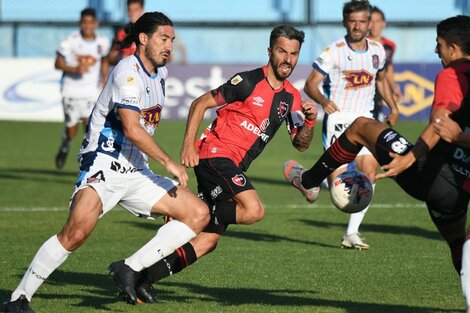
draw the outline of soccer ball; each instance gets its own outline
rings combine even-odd
[[[339,175],[331,182],[330,193],[333,204],[340,210],[347,213],[356,213],[361,211],[367,207],[370,203],[373,195],[373,187],[368,177],[364,173],[357,171],[346,171]]]

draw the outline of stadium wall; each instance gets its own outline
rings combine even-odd
[[[49,121],[63,121],[60,91],[60,80],[61,72],[53,69],[54,58],[0,58],[0,67],[2,71],[0,78],[0,120]],[[167,101],[162,114],[162,118],[173,119],[186,119],[190,104],[195,98],[226,81],[236,72],[251,69],[260,65],[195,64],[184,65],[170,64],[168,66],[170,75],[166,84]],[[395,67],[396,77],[403,94],[403,101],[399,104],[402,119],[424,120],[428,118],[434,92],[434,78],[442,66],[438,63],[397,63]],[[302,90],[306,78],[311,70],[310,65],[300,64],[296,68],[290,79],[298,89]],[[214,111],[205,117],[210,118],[214,116]]]

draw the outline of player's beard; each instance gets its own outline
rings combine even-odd
[[[349,34],[349,41],[352,42],[359,42],[363,40],[367,35],[367,32],[364,32],[360,31],[360,34],[355,33],[357,32],[352,32],[352,30]]]
[[[273,69],[274,74],[277,80],[278,79],[279,81],[283,81],[286,79],[292,74],[294,67],[292,64],[285,62],[280,63],[282,62],[275,63],[273,59],[271,58],[270,62]],[[283,64],[290,66],[290,72],[286,73],[288,74],[283,74],[280,69]]]
[[[167,61],[168,60],[161,56],[162,51],[159,53],[155,53],[152,45],[149,45],[145,46],[144,54],[145,56],[152,64],[156,68],[165,66]],[[168,54],[170,53],[169,51]]]

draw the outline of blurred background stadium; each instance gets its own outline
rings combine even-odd
[[[178,40],[185,48],[186,56],[176,49],[174,63],[170,65],[170,78],[168,82],[168,109],[164,111],[167,118],[185,118],[190,103],[194,98],[225,80],[235,71],[266,63],[269,33],[273,26],[282,22],[291,23],[306,31],[306,41],[301,52],[299,64],[291,80],[301,89],[310,69],[310,65],[326,44],[344,35],[345,31],[341,24],[343,0],[239,0],[234,2],[210,0],[188,1],[181,0],[173,1],[146,0],[145,7],[147,11],[162,11],[175,21]],[[31,0],[0,0],[0,67],[3,74],[0,78],[0,119],[33,119],[58,121],[62,119],[58,81],[61,73],[53,68],[54,54],[62,39],[78,28],[79,11],[86,7],[92,7],[97,10],[101,25],[98,32],[111,39],[116,28],[127,22],[126,0],[51,0],[47,1]],[[383,34],[397,43],[397,50],[394,57],[397,78],[404,96],[401,106],[402,118],[425,119],[432,101],[434,76],[440,68],[439,60],[434,52],[435,40],[435,26],[438,21],[457,14],[469,14],[470,0],[429,0],[424,2],[417,0],[376,0],[370,2],[385,11],[388,25]]]

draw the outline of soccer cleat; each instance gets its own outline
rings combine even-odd
[[[353,233],[355,234],[345,235],[340,245],[344,248],[360,250],[367,250],[369,249],[369,245],[364,242],[364,238],[360,237],[360,233]]]
[[[110,277],[112,277],[120,291],[120,293],[126,301],[130,304],[137,304],[137,296],[135,288],[136,283],[139,277],[140,273],[133,270],[127,265],[124,262],[124,260],[120,260],[112,263],[108,268]]]
[[[55,161],[55,162],[57,169],[61,169],[65,166],[66,160],[68,153],[69,152],[65,152],[61,149],[56,156]]]
[[[156,303],[156,300],[152,294],[153,288],[152,286],[146,283],[144,283],[139,285],[135,288],[137,296],[137,302],[140,303]]]
[[[4,304],[5,308],[5,312],[18,313],[22,312],[27,313],[35,313],[29,305],[29,301],[27,299],[25,295],[21,295],[17,300],[13,301],[5,302]]]
[[[304,188],[301,183],[301,177],[302,173],[306,171],[297,161],[293,160],[289,160],[284,163],[283,170],[285,178],[290,183],[296,188],[306,197],[307,201],[312,202],[316,201],[319,197],[320,191],[320,186],[315,187],[308,189]]]

